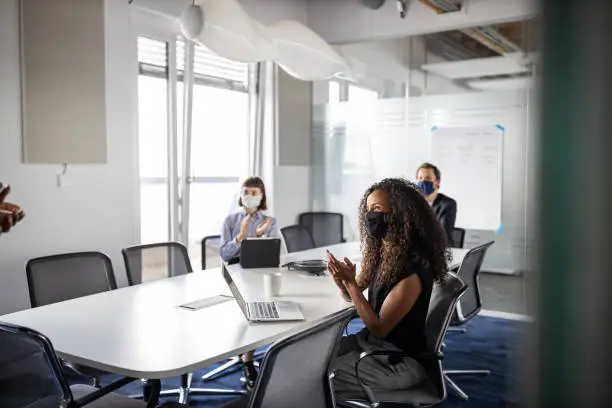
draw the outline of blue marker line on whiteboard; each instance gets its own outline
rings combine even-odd
[[[503,131],[505,130],[504,127],[499,124],[497,124],[496,127],[501,130]]]
[[[501,232],[502,231],[505,229],[505,225],[503,224],[501,224],[495,231],[495,235],[499,235]]]
[[[438,127],[437,126],[433,126],[431,129],[431,132],[435,132],[433,131],[437,130]]]

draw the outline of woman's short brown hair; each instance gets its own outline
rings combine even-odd
[[[246,187],[253,188],[259,188],[262,193],[262,199],[260,204],[257,210],[267,210],[267,197],[264,183],[260,177],[254,176],[255,177],[250,177],[246,179],[242,185],[241,190]],[[241,207],[243,206],[242,201],[240,196],[237,204]]]

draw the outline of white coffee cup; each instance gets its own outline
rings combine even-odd
[[[265,296],[268,298],[272,298],[278,296],[280,293],[281,284],[282,278],[282,274],[278,272],[268,272],[270,273],[265,273],[263,277],[264,281],[264,286]]]

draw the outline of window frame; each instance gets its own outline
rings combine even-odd
[[[136,45],[136,78],[143,76],[157,77],[169,81],[168,102],[168,132],[169,144],[168,155],[174,155],[172,170],[169,163],[168,179],[177,180],[180,174],[176,164],[178,155],[183,153],[177,151],[178,138],[183,136],[178,134],[179,127],[178,108],[178,100],[184,96],[178,94],[178,83],[184,83],[185,75],[184,70],[179,68],[178,60],[179,54],[180,41],[185,41],[166,24],[141,7],[131,8],[135,29],[133,38]],[[190,211],[189,193],[190,185],[194,183],[203,184],[230,183],[239,183],[240,177],[236,176],[199,176],[195,177],[190,174],[185,175],[187,187],[181,192],[187,200],[183,200],[179,193],[180,181],[173,186],[165,177],[140,177],[139,171],[140,135],[137,120],[135,135],[137,143],[135,163],[138,174],[137,203],[138,224],[137,228],[139,241],[142,241],[141,233],[141,206],[140,188],[141,184],[157,184],[168,183],[169,226],[169,239],[180,241],[188,245],[189,235],[189,226],[183,227],[181,220],[189,221],[189,216],[185,217],[185,213]],[[251,143],[254,116],[252,110],[258,97],[259,90],[256,64],[248,64],[245,82],[222,78],[193,72],[193,86],[203,86],[240,92],[248,94],[249,102],[247,120],[248,120],[247,143]],[[160,66],[140,61],[138,50],[138,41],[140,37],[169,44],[167,67]],[[187,155],[192,156],[192,143],[185,151]],[[137,115],[140,107],[137,100],[136,109]],[[173,71],[173,76],[167,71]],[[168,69],[173,64],[173,69]]]

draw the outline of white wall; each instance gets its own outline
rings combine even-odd
[[[27,217],[9,234],[0,237],[0,314],[29,307],[24,265],[28,258],[67,251],[90,250],[104,251],[112,257],[120,285],[126,281],[120,256],[120,248],[137,240],[137,195],[138,191],[136,157],[136,102],[137,88],[136,43],[132,41],[127,0],[106,0],[106,78],[108,153],[108,163],[104,165],[86,165],[70,167],[68,173],[73,184],[71,188],[56,188],[56,175],[62,168],[51,165],[26,165],[21,163],[21,133],[18,10],[18,0],[1,0],[0,5],[0,115],[0,180],[13,186],[10,199],[22,205]]]

